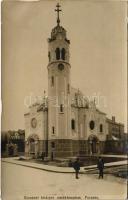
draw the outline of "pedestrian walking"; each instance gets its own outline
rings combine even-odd
[[[97,167],[99,170],[99,180],[101,176],[103,180],[104,172],[104,162],[102,158],[100,157],[99,157],[97,165]]]
[[[73,167],[75,171],[75,175],[76,179],[79,179],[78,174],[79,176],[80,167],[79,158],[77,158],[73,165]]]

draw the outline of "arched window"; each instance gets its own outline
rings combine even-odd
[[[53,125],[52,130],[52,134],[54,134],[55,133],[55,129]]]
[[[100,132],[103,132],[103,126],[104,125],[100,124]]]
[[[58,48],[57,47],[55,51],[56,53],[56,60],[59,60],[60,58],[60,49]]]
[[[95,123],[92,119],[89,124],[91,130],[93,130],[95,127]]]
[[[67,92],[70,93],[70,84],[68,84],[67,87]]]
[[[51,55],[49,51],[48,53],[49,63],[51,60]]]
[[[60,112],[63,112],[63,104],[61,104],[60,107]]]
[[[51,79],[51,86],[54,86],[54,76],[52,76]]]
[[[71,121],[71,126],[72,130],[75,130],[75,120],[73,118]]]
[[[62,48],[61,53],[61,59],[64,60],[65,60],[65,53],[66,53],[64,48]]]

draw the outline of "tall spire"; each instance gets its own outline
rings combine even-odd
[[[61,6],[59,4],[58,2],[56,6],[58,8],[54,10],[57,12],[57,24],[59,27],[60,23],[59,12],[63,10],[60,9]]]

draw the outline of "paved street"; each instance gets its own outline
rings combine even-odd
[[[88,175],[82,174],[80,175],[80,179],[76,179],[74,178],[74,174],[69,174],[49,172],[37,169],[22,166],[9,163],[2,162],[2,174],[3,178],[2,187],[2,194],[3,200],[23,200],[25,195],[29,197],[34,196],[40,196],[38,197],[49,195],[67,195],[72,196],[76,195],[85,196],[95,196],[106,200],[110,199],[117,200],[124,200],[126,197],[126,183],[123,179],[117,178],[114,177],[106,174],[104,180],[101,180],[97,179],[97,175]]]
[[[26,166],[38,169],[40,169],[48,171],[63,173],[73,173],[74,171],[74,169],[69,167],[61,167],[49,165],[46,165],[42,163],[30,162],[29,162],[26,160],[22,161],[17,157],[11,157],[7,158],[2,158],[2,162],[3,161],[16,164],[19,165]],[[126,167],[127,163],[127,160],[122,160],[124,161],[109,162],[111,163],[105,163],[105,167],[109,167],[114,166],[125,165]],[[97,169],[97,165],[91,165],[82,167],[81,168],[80,172],[83,173],[87,172],[90,169]]]

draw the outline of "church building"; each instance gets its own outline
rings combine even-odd
[[[59,11],[60,13],[60,6],[58,3],[56,7],[57,17],[57,25],[53,28],[51,32],[51,36],[48,40],[48,64],[47,68],[48,72],[48,97],[44,96],[43,102],[34,104],[29,107],[29,113],[24,114],[25,120],[25,152],[27,156],[33,155],[36,157],[42,154],[42,152],[48,157],[69,157],[81,155],[88,155],[104,153],[105,144],[106,138],[108,134],[108,125],[107,121],[106,114],[97,109],[95,101],[90,101],[84,96],[80,90],[76,89],[71,86],[71,71],[72,70],[70,63],[70,41],[67,37],[67,32],[60,24]]]

